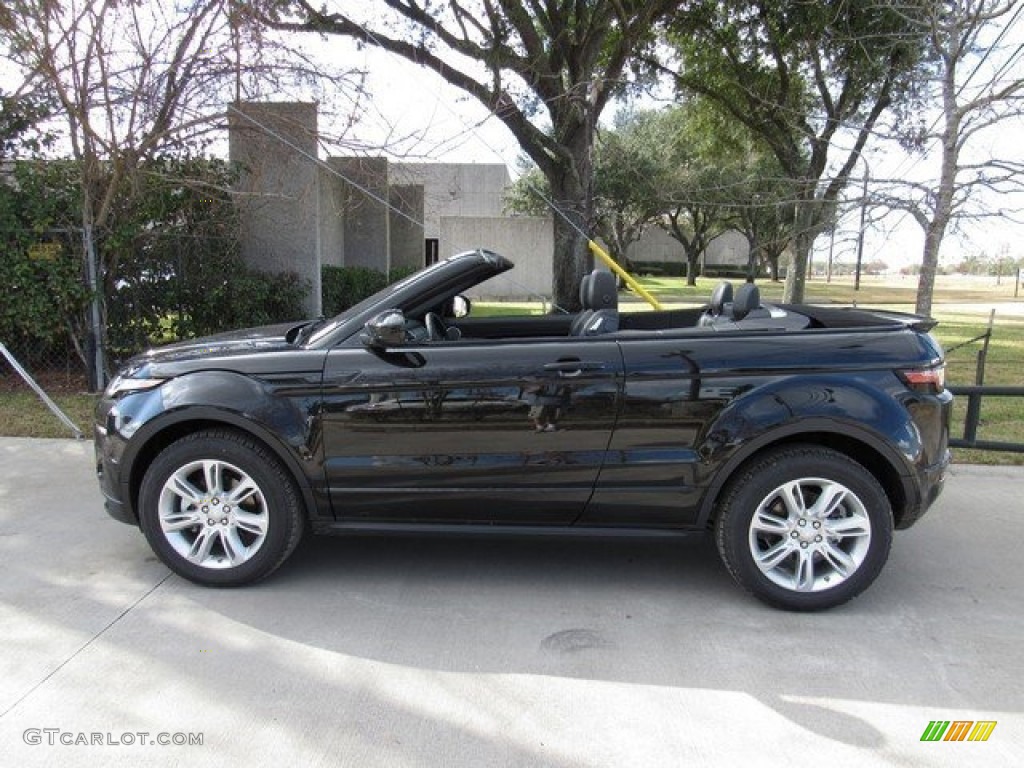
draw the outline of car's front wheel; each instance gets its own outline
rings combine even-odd
[[[154,551],[169,568],[191,581],[210,586],[236,586],[261,579],[277,569],[296,547],[303,529],[300,497],[290,476],[266,447],[242,434],[223,430],[207,430],[188,435],[163,450],[148,468],[140,488],[139,515],[142,530]]]
[[[755,596],[771,605],[792,610],[821,610],[839,605],[858,595],[873,582],[886,562],[892,541],[893,517],[889,500],[876,479],[864,467],[844,454],[818,446],[792,446],[770,452],[747,465],[729,482],[720,504],[716,525],[716,539],[721,558],[735,580]]]

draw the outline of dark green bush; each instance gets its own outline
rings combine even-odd
[[[107,224],[95,230],[108,352],[112,360],[122,359],[155,343],[194,337],[236,328],[302,318],[307,285],[294,274],[266,274],[246,266],[240,258],[238,213],[230,194],[235,172],[221,160],[187,158],[157,158],[144,165],[137,177],[116,192]],[[84,351],[90,293],[86,287],[81,222],[81,193],[78,164],[68,159],[15,163],[10,181],[0,183],[0,341],[37,353],[42,360],[50,347],[65,355],[69,344]],[[51,244],[47,252],[39,244]]]
[[[18,350],[23,361],[35,367],[66,357],[69,337],[81,329],[83,312],[89,297],[83,275],[80,238],[55,219],[55,214],[77,204],[77,195],[67,163],[56,161],[45,165],[15,164],[10,183],[0,183],[0,341]]]
[[[324,315],[329,317],[337,314],[367,298],[393,282],[401,279],[417,270],[413,268],[395,268],[387,275],[378,270],[365,267],[341,267],[324,265],[321,270],[322,290],[322,305]]]

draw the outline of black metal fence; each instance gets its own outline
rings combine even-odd
[[[970,348],[974,345],[980,345],[974,360],[974,385],[949,384],[948,388],[954,395],[966,399],[966,404],[961,431],[951,436],[950,445],[955,448],[1024,453],[1024,442],[982,439],[977,435],[982,424],[982,409],[985,398],[1024,398],[1024,386],[985,385],[986,371],[994,327],[995,311],[990,314],[988,326],[983,333],[947,349],[947,378],[951,371],[951,362],[956,362],[956,353]],[[1024,361],[1010,361],[1011,366],[1018,362],[1021,366],[1016,370],[1024,370]],[[967,370],[961,363],[955,370]],[[1019,403],[1024,411],[1024,399]]]
[[[955,395],[968,397],[967,408],[961,437],[951,437],[950,442],[951,447],[984,450],[1024,453],[1024,443],[1016,442],[984,440],[978,439],[977,434],[981,418],[982,399],[986,397],[1024,397],[1024,387],[1004,386],[949,386],[950,391]]]

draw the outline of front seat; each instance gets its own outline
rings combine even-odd
[[[744,319],[753,311],[760,308],[760,296],[758,287],[752,283],[744,283],[736,292],[731,308],[732,319],[737,322]]]
[[[733,287],[731,283],[724,281],[719,283],[713,291],[708,305],[701,317],[698,324],[700,326],[710,326],[714,324],[717,319],[723,316],[726,304],[732,302],[733,298]]]
[[[611,273],[601,270],[595,270],[583,278],[580,285],[580,297],[583,309],[574,320],[570,330],[570,336],[589,336],[617,331],[619,327],[619,318],[617,308],[618,289],[616,277]]]

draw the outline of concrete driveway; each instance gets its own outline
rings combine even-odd
[[[675,542],[363,538],[306,540],[285,568],[257,587],[233,590],[201,589],[170,574],[150,553],[140,532],[106,517],[93,477],[91,444],[61,440],[0,439],[0,765],[178,765],[471,766],[912,766],[1018,766],[1024,745],[1024,568],[1021,564],[1024,468],[955,467],[943,499],[915,529],[897,534],[888,567],[867,594],[841,609],[819,615],[795,615],[765,608],[732,585],[707,538]],[[921,742],[922,732],[933,721],[997,721],[988,742]]]

